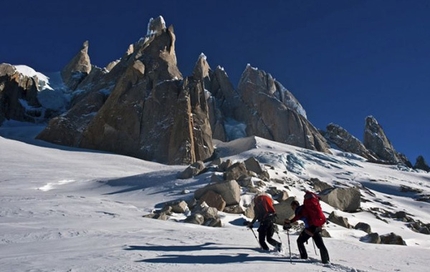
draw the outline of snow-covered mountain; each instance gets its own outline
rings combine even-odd
[[[229,143],[216,142],[216,150],[223,160],[242,161],[250,157],[256,158],[267,169],[271,178],[263,186],[284,188],[290,196],[302,197],[304,189],[313,189],[310,179],[316,179],[335,186],[354,186],[360,189],[362,196],[361,211],[353,213],[342,212],[324,203],[322,207],[327,215],[333,212],[348,219],[351,226],[363,221],[371,226],[372,231],[381,235],[393,233],[402,237],[407,246],[366,243],[362,238],[366,236],[365,232],[331,223],[324,226],[332,238],[324,238],[332,264],[323,266],[320,262],[311,242],[307,245],[310,261],[289,260],[289,244],[294,258],[298,256],[296,241],[298,232],[291,232],[289,236],[283,231],[273,237],[283,242],[284,255],[260,252],[254,235],[240,223],[246,219],[243,215],[220,213],[223,226],[218,228],[183,223],[184,214],[174,214],[166,221],[141,217],[161,208],[164,202],[192,197],[195,190],[209,183],[210,171],[189,179],[177,179],[177,174],[188,166],[169,166],[124,156],[56,145],[33,139],[45,127],[9,121],[0,128],[0,182],[1,186],[0,209],[0,266],[2,271],[226,271],[277,271],[281,270],[304,271],[426,271],[430,249],[429,236],[412,230],[409,223],[384,215],[405,212],[409,218],[424,225],[430,223],[430,206],[428,202],[430,173],[403,169],[396,166],[372,164],[355,155],[332,150],[334,156],[254,137],[238,139]],[[242,198],[250,197],[246,191],[242,191]]]

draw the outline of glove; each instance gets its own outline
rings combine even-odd
[[[291,229],[292,225],[291,227],[291,224],[287,223],[288,224],[284,224],[283,228],[284,230],[288,230]]]
[[[248,222],[247,225],[247,227],[251,229],[252,227],[253,229],[253,223],[252,222]]]

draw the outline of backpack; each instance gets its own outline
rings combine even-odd
[[[309,225],[313,226],[320,227],[326,222],[326,218],[323,212],[319,202],[320,199],[318,195],[314,193],[307,191],[306,192],[304,198],[304,204],[303,202],[304,212],[308,221]]]
[[[271,197],[267,195],[259,195],[254,198],[254,211],[257,218],[260,222],[273,217],[275,214],[275,209],[273,203],[273,201]]]

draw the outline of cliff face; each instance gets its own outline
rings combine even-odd
[[[212,139],[216,138],[224,141],[232,139],[228,122],[232,120],[244,127],[244,136],[254,135],[277,141],[329,153],[328,146],[325,140],[306,118],[306,113],[294,96],[268,74],[247,66],[243,74],[237,91],[233,88],[225,72],[219,68],[212,71],[203,54],[198,58],[192,75],[184,78],[178,68],[175,50],[175,35],[172,27],[167,28],[161,16],[149,22],[147,36],[129,47],[125,55],[119,60],[110,63],[108,69],[101,69],[91,65],[88,53],[88,42],[84,43],[82,48],[62,71],[63,80],[72,92],[71,108],[64,114],[51,120],[47,128],[38,135],[40,139],[60,144],[107,151],[170,164],[187,164],[212,157],[214,150]]]
[[[80,78],[75,88],[86,91],[73,101],[73,107],[64,115],[51,120],[47,128],[38,135],[39,139],[63,144],[107,151],[170,164],[186,164],[206,159],[213,154],[212,133],[208,119],[208,108],[206,104],[202,82],[207,75],[198,73],[184,80],[177,66],[175,49],[175,36],[172,27],[166,28],[162,16],[150,21],[147,36],[130,47],[121,60],[109,66],[110,70],[93,67],[87,76]],[[85,59],[82,49],[71,63],[82,63],[74,61]],[[69,71],[74,65],[69,64],[64,70]],[[85,75],[83,71],[78,75]],[[70,89],[75,85],[70,84]],[[71,72],[63,74],[74,74]]]
[[[326,140],[314,126],[307,120],[305,111],[295,97],[269,74],[264,71],[256,69],[248,65],[242,74],[237,91],[232,87],[225,72],[218,68],[214,72],[208,87],[212,94],[211,107],[212,116],[211,123],[215,130],[214,136],[221,140],[233,140],[233,137],[257,136],[276,141],[323,152],[329,153],[329,148]],[[220,124],[224,124],[225,129],[227,120],[234,120],[240,124],[242,124],[243,130],[233,135],[228,135],[228,131],[222,129]]]
[[[340,149],[344,151],[353,153],[362,156],[370,161],[375,162],[379,159],[373,155],[371,151],[370,151],[355,137],[343,128],[338,125],[334,124],[329,124],[326,129],[326,131],[324,134],[325,138],[331,143],[335,145]]]
[[[334,145],[341,150],[359,155],[371,162],[389,164],[403,164],[411,168],[413,167],[412,165],[405,155],[399,153],[395,150],[385,133],[382,127],[372,115],[365,118],[364,137],[363,143],[349,133],[343,128],[338,125],[333,124],[329,124],[324,132],[324,136],[330,144]]]
[[[383,161],[390,163],[402,163],[405,161],[402,157],[394,148],[386,135],[384,131],[377,121],[373,116],[368,116],[365,121],[364,139],[363,142],[364,146],[370,151],[378,158]]]
[[[11,119],[19,121],[34,122],[43,118],[44,113],[41,108],[41,105],[37,99],[38,87],[38,77],[31,77],[21,74],[14,66],[4,63],[0,65],[0,126],[5,120],[9,120]]]

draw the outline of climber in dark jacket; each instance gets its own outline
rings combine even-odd
[[[300,234],[297,240],[297,243],[301,259],[307,259],[308,255],[304,243],[308,241],[311,236],[316,245],[320,250],[321,257],[322,263],[329,263],[329,255],[322,238],[321,233],[321,227],[313,226],[309,224],[309,216],[305,209],[303,205],[300,205],[298,201],[294,200],[291,204],[291,209],[295,212],[295,216],[290,220],[286,219],[284,222],[284,229],[288,229],[291,227],[290,224],[300,220],[304,222],[305,226],[304,230]]]

